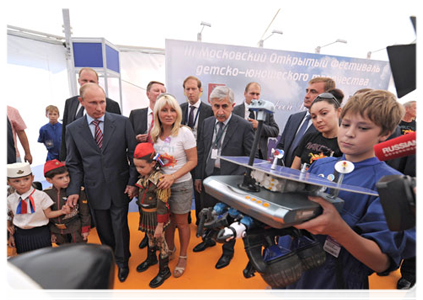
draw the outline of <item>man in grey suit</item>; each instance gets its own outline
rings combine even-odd
[[[218,86],[212,92],[210,96],[214,116],[208,118],[204,121],[199,140],[198,149],[198,163],[195,172],[196,176],[195,184],[196,188],[199,193],[204,192],[202,207],[206,208],[214,206],[219,201],[206,193],[205,195],[202,185],[202,180],[211,175],[225,175],[244,174],[245,168],[241,166],[226,162],[222,164],[218,156],[249,156],[252,146],[254,138],[254,131],[251,123],[240,117],[232,113],[233,107],[235,106],[233,90],[225,86]],[[223,245],[223,253],[215,267],[218,269],[226,267],[230,262],[234,254],[234,250],[235,240]],[[204,250],[209,247],[214,246],[215,242],[206,238],[192,250],[196,253]]]
[[[153,118],[153,113],[156,100],[159,95],[166,92],[165,84],[157,81],[150,81],[147,86],[146,93],[147,97],[149,100],[149,106],[145,108],[131,110],[129,118],[138,142],[146,142],[148,138],[148,133],[152,126],[154,121]]]
[[[65,139],[66,133],[66,126],[84,115],[84,109],[78,100],[79,96],[75,96],[66,100],[65,105],[63,116],[62,125],[62,133],[61,148],[60,152],[59,157],[61,161],[65,161],[67,152],[66,149],[66,143]],[[98,84],[98,76],[97,72],[93,69],[88,67],[83,67],[79,72],[78,82],[81,88],[85,83],[94,83]],[[122,114],[118,103],[113,100],[106,97],[106,111],[118,114]]]
[[[316,97],[320,94],[335,88],[335,83],[331,78],[325,77],[316,77],[309,81],[303,104],[306,110],[290,115],[287,121],[280,139],[277,145],[277,149],[281,149],[284,150],[285,154],[282,160],[284,166],[291,167],[293,161],[295,157],[295,150],[303,136],[308,133],[315,132],[316,130],[311,121],[310,114],[308,110]]]
[[[213,111],[210,105],[200,100],[203,90],[201,81],[197,77],[193,76],[188,76],[183,83],[184,93],[188,100],[188,102],[185,102],[180,105],[182,112],[182,124],[189,126],[192,130],[197,141],[197,146],[199,143],[199,138],[201,134],[201,128],[204,120],[209,117],[213,115]],[[198,226],[199,218],[199,214],[202,208],[201,203],[201,197],[194,187],[195,208],[196,218],[196,223]],[[193,178],[195,178],[195,168],[191,172]],[[188,216],[189,220],[191,216],[190,213]]]
[[[255,112],[249,110],[248,108],[252,100],[257,100],[260,98],[261,90],[261,86],[256,82],[251,82],[247,84],[244,93],[245,101],[241,104],[234,107],[233,113],[239,116],[248,120],[253,126],[254,130],[257,130],[258,126],[258,121],[256,120],[256,116]],[[258,157],[261,159],[267,160],[268,144],[268,137],[277,137],[279,133],[279,128],[276,122],[275,122],[273,114],[266,114],[266,118],[263,123],[262,131],[259,142],[258,147]]]
[[[136,143],[135,137],[131,124],[126,117],[106,112],[106,103],[104,90],[95,83],[88,83],[80,88],[80,101],[86,111],[86,116],[75,121],[68,125],[66,136],[66,141],[68,149],[66,163],[71,180],[67,190],[68,199],[67,203],[71,207],[75,207],[81,186],[85,187],[86,194],[97,224],[97,231],[102,243],[111,247],[114,251],[115,259],[119,268],[118,277],[120,281],[124,281],[129,274],[128,261],[130,256],[129,245],[129,230],[127,216],[130,199],[136,195],[137,191],[135,185],[138,175],[133,163],[133,153]]]

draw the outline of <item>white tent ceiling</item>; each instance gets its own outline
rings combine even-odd
[[[115,2],[94,0],[90,1],[59,1],[55,0],[31,1],[3,1],[6,8],[2,9],[7,24],[54,34],[62,36],[62,8],[69,8],[74,37],[103,37],[115,44],[164,48],[165,39],[196,40],[197,34],[201,29],[200,22],[205,21],[211,24],[211,28],[205,28],[203,32],[203,42],[249,46],[256,46],[279,9],[280,10],[264,37],[266,37],[275,29],[283,31],[283,35],[276,35],[265,41],[264,46],[268,48],[306,52],[314,52],[315,48],[332,42],[339,38],[347,40],[347,44],[335,44],[323,49],[322,52],[334,55],[365,58],[368,51],[374,51],[396,43],[410,43],[415,40],[415,34],[408,16],[417,14],[417,0],[374,0],[338,1],[334,0],[320,1],[292,1],[274,0],[264,1],[216,0],[212,1],[200,0],[173,1],[169,0],[145,1],[137,1],[123,0]],[[387,60],[385,50],[372,54],[373,59]]]

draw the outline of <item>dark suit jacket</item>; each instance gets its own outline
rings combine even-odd
[[[98,147],[89,128],[86,117],[80,118],[68,125],[68,129],[66,135],[66,142],[68,149],[66,164],[70,174],[71,180],[67,190],[67,195],[78,194],[82,185],[84,186],[91,208],[98,210],[110,209],[111,203],[118,207],[128,205],[130,200],[124,192],[127,185],[135,185],[138,175],[133,163],[133,154],[136,144],[135,136],[131,125],[128,118],[119,115],[106,112],[105,116],[102,149]]]
[[[130,113],[129,120],[131,124],[135,134],[135,136],[139,134],[145,134],[147,130],[148,126],[148,107],[145,108],[132,110]]]
[[[197,146],[199,142],[200,133],[202,125],[205,119],[214,115],[211,106],[203,102],[202,102],[199,109],[200,109],[197,125]],[[187,113],[189,109],[189,102],[185,102],[181,104],[180,105],[182,112],[182,121],[181,123],[188,126]]]
[[[7,162],[9,164],[11,164],[16,162],[16,153],[15,142],[14,142],[12,126],[8,117],[7,118]]]
[[[286,154],[290,148],[295,137],[297,131],[302,121],[306,115],[307,111],[303,111],[291,115],[288,119],[284,128],[284,130],[278,143],[277,148],[285,151],[285,155],[283,158],[286,167],[290,167],[292,163],[295,156],[293,156],[288,162],[286,159]],[[312,123],[304,134],[304,135],[308,133],[315,132],[317,131]]]
[[[66,126],[74,121],[76,116],[77,110],[79,103],[78,96],[74,96],[66,100],[63,114],[62,127],[62,132],[61,149],[59,157],[61,161],[65,161],[67,152],[66,149],[66,142],[65,138],[66,134]],[[118,102],[106,97],[106,111],[112,113],[119,114],[120,116],[121,112]]]
[[[233,114],[229,122],[222,145],[221,156],[249,156],[252,146],[254,138],[254,131],[252,125],[243,118]],[[200,139],[199,137],[198,152],[198,163],[195,172],[195,179],[204,179],[206,175],[205,174],[206,162],[212,145],[212,141],[216,119],[213,115],[205,120],[204,120]],[[233,174],[241,175],[245,172],[245,168],[241,166],[227,162],[221,161],[220,170],[220,175],[226,175]]]
[[[279,133],[279,128],[276,122],[275,122],[273,114],[267,114],[266,117],[265,121],[263,123],[262,132],[259,143],[259,150],[261,151],[263,159],[267,161],[268,143],[268,138],[271,137],[277,137]],[[245,118],[245,102],[243,102],[243,103],[234,107],[233,112],[235,114],[243,118]]]

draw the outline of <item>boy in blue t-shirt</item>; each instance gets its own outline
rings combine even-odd
[[[59,111],[57,107],[53,105],[46,106],[46,115],[50,122],[40,128],[39,137],[37,142],[42,143],[46,146],[48,152],[46,162],[54,159],[59,159],[59,155],[60,151],[62,134],[62,124],[58,121],[59,115]]]
[[[380,201],[378,197],[348,192],[339,191],[339,197],[345,201],[343,209],[340,214],[332,204],[319,197],[308,197],[322,206],[323,212],[320,216],[296,226],[299,229],[304,229],[315,235],[326,251],[326,262],[321,266],[303,273],[299,281],[287,287],[299,289],[365,289],[369,288],[368,276],[374,272],[381,272],[398,268],[402,255],[406,252],[415,252],[415,231],[406,239],[402,232],[391,232],[388,227]],[[380,90],[374,90],[351,97],[341,112],[342,121],[338,134],[338,144],[344,155],[341,159],[352,162],[355,167],[354,171],[344,176],[344,184],[376,190],[376,184],[382,176],[400,173],[377,159],[374,153],[374,145],[387,139],[400,121],[403,113],[402,108],[392,93]],[[333,177],[334,171],[334,166],[341,158],[328,157],[318,160],[310,167],[309,172],[327,177]]]

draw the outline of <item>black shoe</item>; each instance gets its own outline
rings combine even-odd
[[[193,252],[200,252],[205,250],[206,248],[215,246],[216,244],[216,242],[211,240],[207,241],[204,241],[200,243],[193,248]]]
[[[146,260],[136,267],[137,272],[142,272],[146,271],[149,267],[158,263],[157,257],[156,254],[156,249],[155,247],[153,248],[148,248],[148,251]]]
[[[220,269],[225,267],[228,266],[230,262],[233,257],[233,255],[227,255],[223,254],[218,261],[215,266],[216,269]]]
[[[390,271],[384,271],[382,272],[378,272],[377,275],[383,277],[388,276],[390,273]]]
[[[129,272],[129,267],[119,267],[118,270],[118,278],[120,282],[124,282],[128,276]]]
[[[140,243],[139,246],[140,249],[146,248],[144,247],[147,247],[148,243],[148,238],[146,234]]]
[[[408,281],[410,280],[403,278],[405,277],[402,277],[398,280],[397,285],[397,289],[409,289],[413,287],[415,283],[415,280]]]
[[[156,288],[162,285],[166,279],[170,277],[171,276],[171,272],[168,266],[169,257],[167,257],[163,259],[161,257],[159,260],[159,272],[155,278],[154,278],[150,281],[149,286],[152,288]]]

